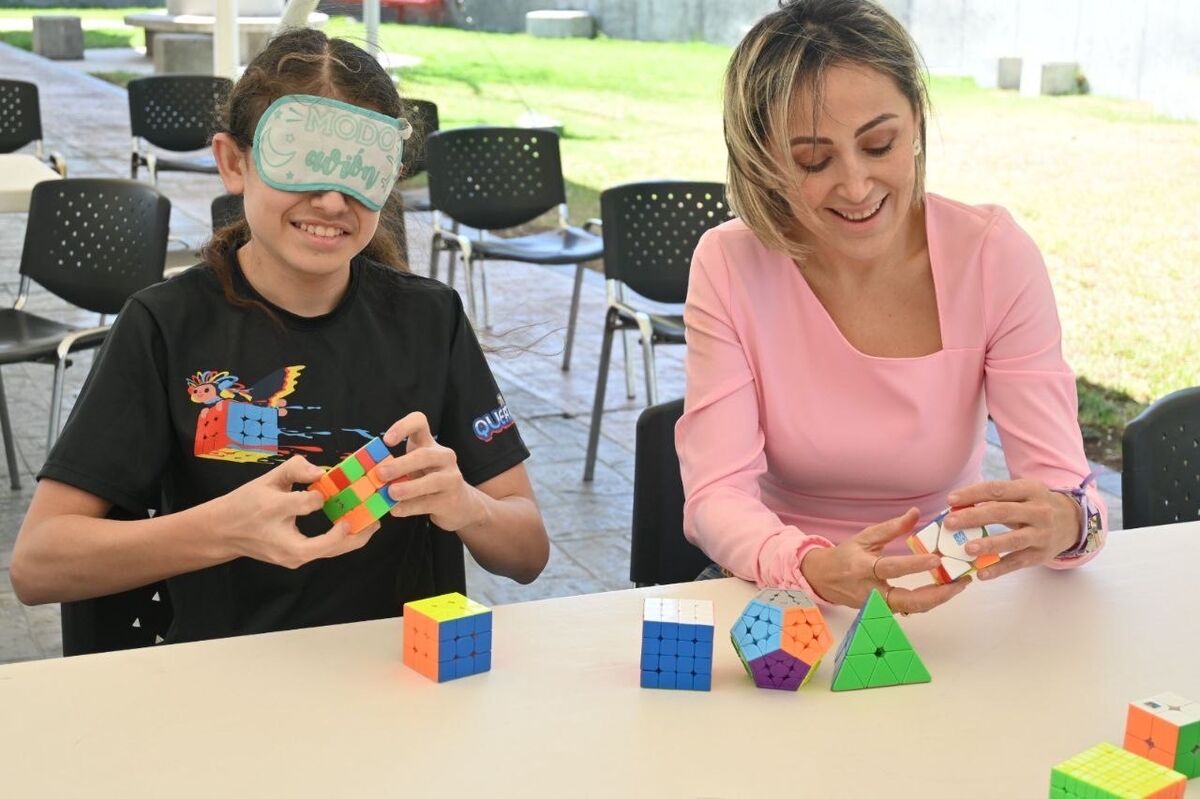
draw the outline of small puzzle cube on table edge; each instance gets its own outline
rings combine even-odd
[[[1189,779],[1200,777],[1200,702],[1196,702],[1168,692],[1129,705],[1124,738],[1125,749],[1183,774]]]
[[[713,644],[713,602],[709,600],[696,600],[649,597],[644,600],[643,607],[640,683],[642,688],[654,688],[701,691],[711,691]]]
[[[1187,781],[1184,775],[1106,742],[1097,745],[1055,766],[1051,771],[1050,799],[1100,799],[1104,797],[1122,797],[1126,799],[1183,799]]]
[[[490,671],[491,666],[493,621],[491,609],[456,592],[405,603],[403,615],[403,663],[436,683]]]

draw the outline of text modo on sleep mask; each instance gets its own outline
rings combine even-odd
[[[252,150],[256,169],[263,182],[275,189],[296,192],[335,190],[354,198],[373,211],[382,209],[398,177],[404,142],[413,133],[409,122],[332,99],[308,95],[286,95],[273,102],[259,120],[254,136]]]

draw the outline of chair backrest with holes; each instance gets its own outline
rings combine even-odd
[[[117,314],[131,294],[162,279],[165,261],[171,203],[153,187],[130,180],[83,178],[48,181],[35,185],[32,194],[19,272],[68,302],[86,310],[109,315]]]
[[[700,237],[708,230],[730,219],[731,215],[723,184],[710,182],[656,181],[624,184],[605,190],[601,195],[606,278],[622,281],[639,294],[657,302],[682,303],[686,298],[688,278],[692,256]]]
[[[1127,425],[1123,437],[1122,498],[1124,528],[1132,528],[1199,520],[1200,516],[1200,387],[1192,387],[1175,392],[1158,400]]]
[[[442,130],[430,136],[427,142],[428,183],[432,207],[461,223],[480,230],[502,230],[529,222],[566,201],[557,135],[549,131],[518,128],[474,127]]]
[[[206,147],[216,124],[216,112],[219,104],[232,88],[233,82],[227,78],[197,75],[164,75],[133,79],[127,85],[132,134],[164,149],[178,152],[197,150]]]
[[[9,80],[0,80],[0,153],[11,153],[32,142],[43,139],[40,117],[39,95],[36,84],[23,81]]]

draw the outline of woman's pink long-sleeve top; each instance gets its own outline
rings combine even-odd
[[[675,430],[685,492],[684,526],[687,537],[733,574],[763,586],[809,588],[801,576],[799,562],[812,548],[828,546],[916,506],[924,524],[946,507],[949,491],[980,481],[986,417],[990,413],[998,429],[1012,477],[1037,479],[1052,488],[1076,487],[1089,472],[1078,426],[1075,378],[1061,355],[1061,331],[1050,281],[1039,249],[1003,208],[969,206],[934,195],[926,195],[926,227],[943,349],[922,357],[886,358],[863,355],[845,339],[790,257],[766,248],[739,219],[708,231],[694,253],[685,313],[687,338],[685,411]],[[1107,530],[1107,512],[1094,485],[1089,496],[1100,507]],[[1079,565],[1086,557],[1051,565]],[[901,542],[888,551],[905,551]]]

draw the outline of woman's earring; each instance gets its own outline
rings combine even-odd
[[[922,147],[920,139],[915,139],[913,145],[913,153],[914,157],[918,157],[922,151]]]

